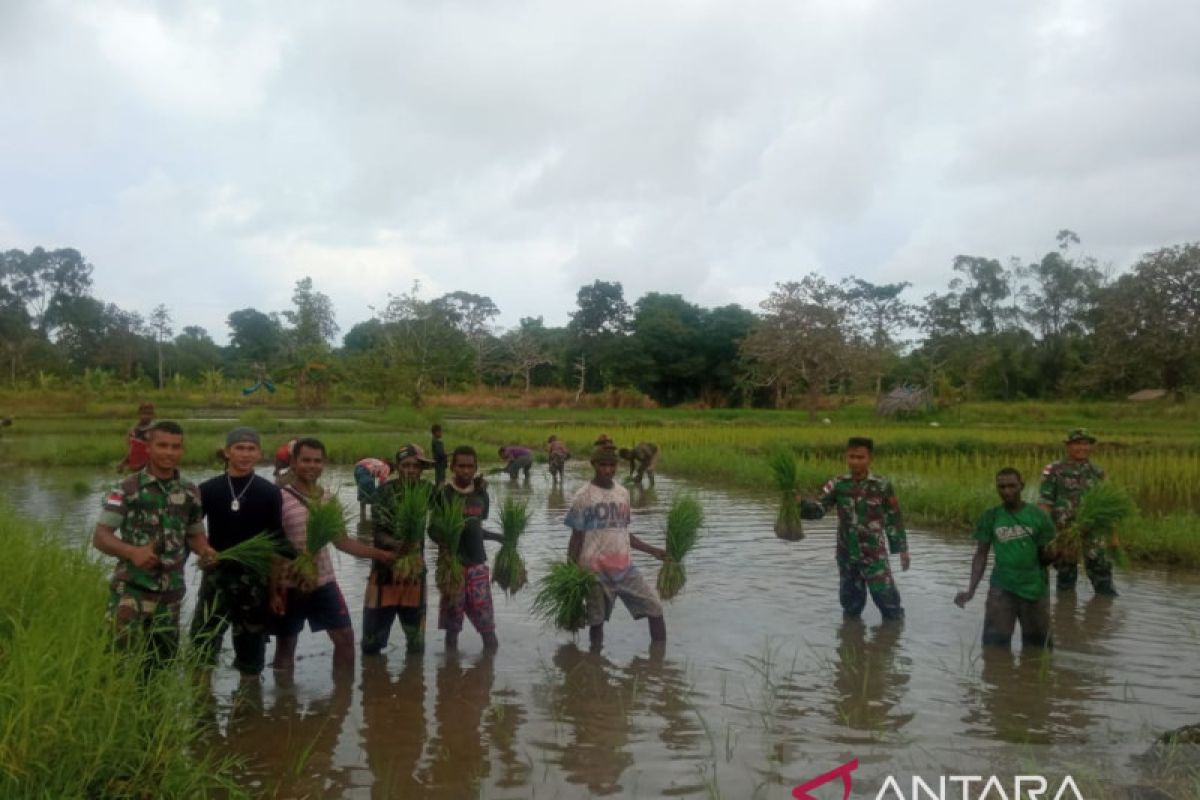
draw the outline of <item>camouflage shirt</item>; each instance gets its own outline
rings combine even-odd
[[[838,552],[851,560],[872,560],[884,551],[884,536],[887,550],[893,553],[907,552],[906,533],[897,499],[890,479],[871,473],[861,480],[856,480],[848,473],[830,480],[822,489],[819,500],[827,508],[836,508],[838,516]]]
[[[1105,477],[1103,469],[1089,461],[1081,463],[1064,460],[1046,466],[1042,473],[1038,504],[1048,508],[1055,525],[1061,530],[1070,524],[1084,494]]]
[[[171,479],[159,480],[143,470],[126,477],[104,496],[99,524],[117,530],[123,542],[139,547],[153,541],[160,563],[154,571],[141,570],[125,559],[119,559],[113,580],[146,590],[159,592],[178,591],[184,589],[183,570],[186,554],[185,540],[188,535],[204,532],[199,491],[194,484],[179,477],[178,471]]]

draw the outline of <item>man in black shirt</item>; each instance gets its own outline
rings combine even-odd
[[[203,576],[191,628],[193,642],[207,662],[215,664],[227,628],[231,626],[236,668],[244,675],[258,675],[265,666],[266,631],[271,607],[283,601],[277,580],[265,581],[238,564],[222,563]],[[206,519],[211,547],[219,552],[265,531],[277,537],[284,553],[291,549],[282,531],[282,494],[272,482],[255,474],[255,467],[262,455],[260,436],[253,428],[238,427],[228,433],[224,450],[228,462],[226,472],[200,484],[201,504]]]

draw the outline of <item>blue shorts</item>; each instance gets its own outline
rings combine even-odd
[[[274,617],[272,623],[272,634],[283,636],[296,636],[303,630],[306,620],[312,632],[347,628],[351,626],[351,619],[344,599],[336,580],[318,587],[310,593],[303,593],[293,588],[288,590],[284,615]]]

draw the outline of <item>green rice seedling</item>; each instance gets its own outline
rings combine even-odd
[[[804,538],[801,515],[801,508],[795,497],[799,480],[799,471],[796,458],[792,453],[782,450],[775,450],[768,455],[768,462],[781,495],[780,506],[775,526],[775,533],[779,538],[789,541],[798,541]]]
[[[344,534],[346,529],[346,515],[343,506],[335,496],[322,501],[315,502],[309,505],[306,527],[306,536],[305,549],[298,554],[292,565],[293,575],[297,584],[297,588],[304,592],[311,592],[316,588],[317,580],[316,556],[321,550]]]
[[[674,598],[683,587],[686,581],[686,574],[683,564],[683,559],[694,547],[699,535],[699,531],[704,521],[704,512],[698,500],[692,495],[683,494],[675,496],[667,515],[665,530],[665,546],[667,557],[659,571],[657,582],[658,591],[662,599],[667,600]]]
[[[1111,542],[1115,560],[1123,560],[1123,554],[1115,536],[1117,524],[1136,514],[1137,509],[1131,497],[1119,486],[1105,482],[1096,485],[1085,493],[1076,511],[1073,525],[1059,537],[1065,539],[1059,546],[1059,552],[1069,557],[1072,553],[1077,560],[1085,535],[1106,538]]]
[[[495,558],[493,566],[493,579],[508,595],[515,595],[527,582],[527,571],[518,549],[518,543],[527,526],[529,517],[527,502],[518,500],[510,495],[505,500],[500,511],[500,519],[503,542]]]
[[[270,572],[273,560],[280,555],[279,542],[265,531],[257,534],[244,541],[218,552],[217,559],[219,563],[237,563],[258,577],[265,579]]]
[[[440,591],[447,595],[453,595],[462,590],[465,581],[464,571],[458,555],[459,546],[464,528],[468,524],[480,524],[478,519],[468,520],[465,513],[465,503],[461,497],[456,496],[434,504],[429,527],[429,535],[439,546],[437,567],[435,573],[435,581]]]
[[[400,553],[392,567],[394,577],[401,581],[409,581],[419,576],[424,568],[423,553],[423,544],[426,531],[432,486],[423,482],[401,487],[401,491],[390,494],[391,502],[377,505],[377,512],[391,536],[400,543]]]
[[[534,614],[544,622],[565,631],[575,632],[585,627],[587,622],[586,599],[596,580],[595,575],[569,559],[554,564],[546,575],[539,581],[538,590],[531,607]]]

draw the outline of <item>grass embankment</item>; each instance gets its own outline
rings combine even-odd
[[[992,486],[996,469],[1012,465],[1025,474],[1028,495],[1032,500],[1044,465],[1062,456],[1061,440],[1067,429],[1085,424],[1102,440],[1093,457],[1137,502],[1142,515],[1122,528],[1121,537],[1130,557],[1143,562],[1200,565],[1200,404],[1053,403],[971,404],[907,422],[876,419],[866,403],[828,411],[829,424],[810,422],[804,412],[752,410],[620,409],[450,409],[332,410],[319,417],[254,409],[236,419],[261,429],[267,451],[297,435],[317,435],[326,443],[333,463],[351,463],[367,455],[386,455],[409,439],[428,446],[430,422],[444,423],[448,445],[475,443],[486,464],[498,445],[518,443],[537,448],[554,432],[582,459],[598,434],[606,431],[622,445],[651,440],[663,448],[662,471],[715,486],[770,492],[772,481],[766,456],[773,447],[784,446],[797,454],[800,485],[814,493],[827,478],[843,471],[842,449],[848,435],[872,435],[877,443],[876,469],[895,480],[907,518],[913,524],[950,531],[967,531],[984,508],[997,502]],[[0,462],[37,465],[114,465],[124,452],[123,435],[131,421],[105,406],[92,416],[21,419],[0,438]],[[214,468],[213,453],[233,423],[233,411],[223,419],[188,419],[219,414],[165,406],[159,415],[180,417],[188,431],[188,468]]]
[[[144,680],[136,657],[113,650],[111,629],[104,620],[107,592],[103,567],[88,560],[81,549],[66,547],[0,508],[0,540],[5,542],[5,557],[0,563],[0,798],[135,798],[244,796],[228,776],[230,764],[203,753],[197,716],[198,686],[184,669],[163,669]]]

